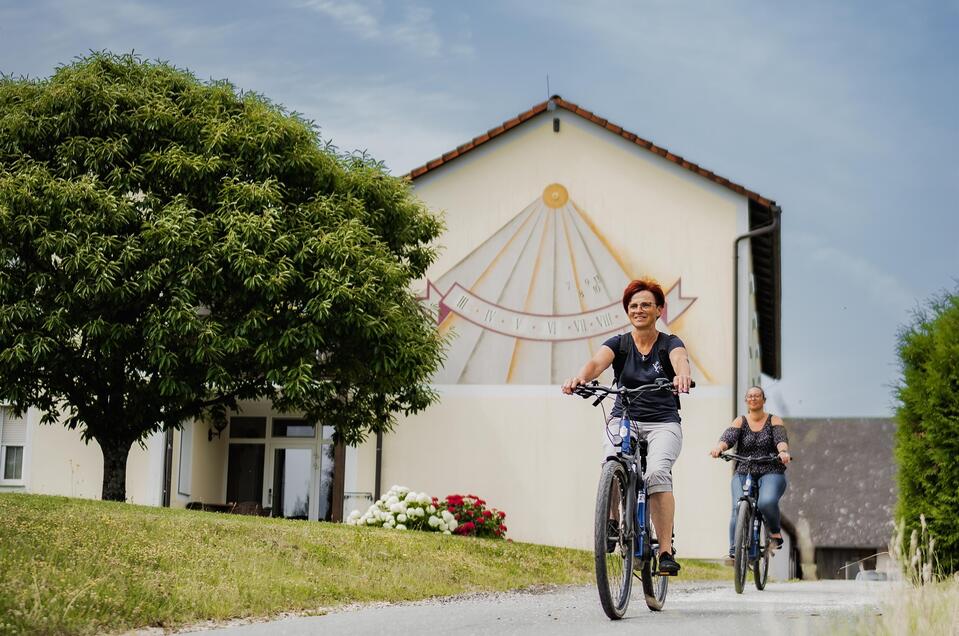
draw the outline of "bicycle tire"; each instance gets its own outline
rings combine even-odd
[[[738,594],[742,594],[744,588],[746,573],[749,568],[749,557],[751,514],[750,506],[747,501],[740,501],[738,509],[734,535],[734,582],[735,590]]]
[[[646,605],[652,611],[662,611],[668,589],[669,576],[660,575],[658,562],[659,544],[650,515],[650,508],[648,501],[645,510],[645,525],[648,530],[648,554],[644,555],[641,570],[641,577]]]
[[[629,603],[632,583],[633,543],[631,538],[625,536],[626,530],[623,520],[628,519],[631,512],[627,510],[628,477],[625,468],[617,461],[608,461],[603,467],[598,488],[594,526],[594,550],[597,587],[602,608],[611,621],[623,618]],[[608,520],[619,519],[617,534],[613,537]],[[610,545],[613,551],[607,550]]]
[[[753,564],[753,572],[755,585],[758,591],[764,590],[768,579],[771,539],[765,522],[760,517],[759,544],[760,555]]]

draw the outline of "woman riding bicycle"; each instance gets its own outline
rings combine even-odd
[[[595,379],[613,363],[618,372],[618,386],[631,388],[655,382],[657,378],[669,378],[668,366],[674,370],[673,386],[677,392],[689,392],[691,379],[689,362],[684,344],[677,336],[659,332],[655,325],[665,306],[665,295],[659,284],[650,279],[633,280],[624,290],[622,303],[632,326],[631,332],[609,338],[582,368],[576,377],[568,379],[562,387],[564,393],[571,394],[574,388]],[[650,511],[660,542],[659,566],[661,571],[676,575],[681,567],[673,558],[672,533],[675,504],[672,492],[671,469],[681,450],[682,434],[676,397],[668,392],[655,391],[639,396],[631,405],[629,417],[635,427],[640,421],[648,442],[647,471],[644,477],[648,486]],[[611,437],[618,436],[622,411],[621,400],[617,399],[604,438],[603,460],[617,453]]]
[[[763,457],[776,454],[781,462],[753,463],[740,462],[733,474],[731,483],[732,503],[732,515],[729,532],[730,549],[729,558],[734,558],[734,536],[738,503],[743,491],[743,484],[748,471],[759,476],[759,494],[757,504],[770,532],[770,537],[777,548],[783,546],[779,501],[788,486],[784,471],[791,459],[788,449],[788,436],[782,419],[765,411],[766,397],[762,388],[754,386],[748,389],[745,397],[748,413],[744,416],[736,418],[722,434],[718,443],[710,452],[711,457],[718,457],[724,451],[736,446],[738,455],[753,457]]]

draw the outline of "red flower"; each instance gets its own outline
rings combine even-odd
[[[484,510],[482,514],[483,514],[484,517],[490,517],[492,516],[492,512],[489,510]]]

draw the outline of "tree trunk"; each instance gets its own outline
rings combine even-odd
[[[102,449],[104,464],[101,498],[106,501],[126,501],[125,491],[126,485],[126,468],[128,456],[132,443],[126,440],[110,439],[96,439]]]

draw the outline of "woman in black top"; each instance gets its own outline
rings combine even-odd
[[[659,332],[656,326],[665,306],[665,293],[653,279],[633,280],[624,290],[622,303],[632,326],[631,332],[608,339],[574,377],[567,380],[562,387],[563,393],[570,394],[575,387],[595,379],[620,357],[615,367],[621,368],[619,386],[633,387],[654,382],[658,377],[668,378],[663,356],[667,357],[675,373],[673,384],[677,392],[688,392],[691,382],[689,362],[685,347],[679,337]],[[633,423],[642,422],[648,444],[646,481],[648,485],[650,511],[660,542],[660,572],[677,574],[681,566],[673,558],[672,533],[675,504],[672,491],[671,469],[681,449],[682,435],[675,396],[655,390],[643,395],[631,405],[630,419]],[[608,426],[618,432],[622,406],[618,399]],[[604,452],[604,457],[616,451],[608,447]]]
[[[711,457],[717,457],[725,450],[737,445],[737,454],[754,457],[778,454],[780,463],[769,462],[751,464],[750,469],[753,475],[759,475],[759,495],[757,504],[769,529],[770,535],[776,547],[781,547],[784,542],[781,535],[779,501],[787,486],[785,469],[791,458],[788,449],[788,438],[782,418],[766,413],[765,408],[766,396],[759,386],[752,386],[746,394],[747,415],[735,419],[723,433],[718,443],[710,452]],[[731,488],[733,508],[729,532],[730,554],[732,558],[737,508],[746,474],[746,464],[740,463],[732,477]]]

